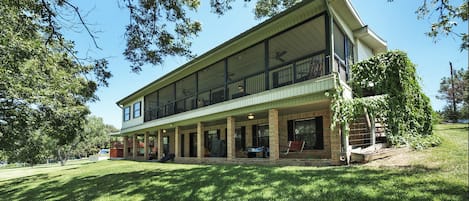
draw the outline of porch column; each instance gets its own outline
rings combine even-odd
[[[180,145],[179,141],[180,136],[179,134],[180,130],[178,126],[176,126],[175,129],[175,147],[174,145],[175,149],[175,158],[179,158],[180,156]]]
[[[236,157],[235,152],[236,152],[235,145],[235,118],[230,116],[231,117],[227,117],[227,157],[228,160],[233,159]]]
[[[146,133],[145,131],[144,138],[144,160],[148,160],[149,158],[148,159],[149,145],[149,131],[147,131]]]
[[[323,118],[324,121],[323,126],[324,130],[324,134],[329,135],[330,137],[330,150],[331,156],[330,154],[332,164],[337,165],[338,165],[342,164],[341,159],[341,153],[342,145],[340,129],[340,124],[336,122],[331,122],[331,113],[329,110],[329,114]],[[335,129],[331,130],[330,127],[331,124],[336,124]],[[326,129],[330,131],[328,133]]]
[[[133,160],[136,160],[137,156],[137,145],[138,147],[137,140],[137,134],[133,134],[133,154],[132,156]]]
[[[158,129],[158,138],[157,136],[158,140],[158,160],[162,158],[163,156],[163,143],[162,130],[160,129]]]
[[[269,112],[269,118],[268,116],[269,122],[269,144],[270,156],[270,160],[278,160],[279,158],[279,129],[278,110],[276,109],[270,109]]]
[[[198,122],[197,125],[197,157],[198,159],[202,159],[203,158],[205,153],[204,142],[204,137],[203,126],[202,122]]]
[[[128,157],[128,136],[124,136],[123,139],[123,155],[124,159],[127,159]]]

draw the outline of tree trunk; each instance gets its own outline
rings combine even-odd
[[[58,148],[57,151],[58,154],[58,158],[62,167],[63,166],[66,164],[67,159],[67,155],[65,151],[62,153],[61,150],[61,148]],[[63,157],[62,155],[63,154]]]

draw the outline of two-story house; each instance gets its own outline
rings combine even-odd
[[[304,0],[304,1],[218,46],[118,101],[117,105],[123,109],[123,122],[120,134],[124,139],[124,159],[145,160],[173,153],[176,162],[189,163],[233,163],[312,164],[316,163],[339,164],[344,144],[339,128],[331,131],[331,121],[330,98],[325,93],[335,89],[337,84],[344,85],[346,98],[352,98],[352,92],[347,82],[353,75],[350,71],[350,66],[354,63],[386,50],[386,42],[373,33],[361,19],[348,0]],[[287,155],[290,142],[301,142],[301,149],[294,152],[292,147]]]

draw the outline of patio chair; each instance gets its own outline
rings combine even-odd
[[[305,144],[305,141],[289,141],[288,146],[288,147],[285,153],[282,154],[287,155],[289,154],[287,153],[294,152],[302,152]]]

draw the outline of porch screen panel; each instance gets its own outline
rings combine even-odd
[[[336,23],[334,23],[333,33],[334,35],[334,52],[343,60],[345,60],[345,36]]]
[[[224,65],[224,61],[220,61],[198,72],[198,77],[197,82],[198,80],[198,93],[197,106],[200,107],[204,106],[223,101],[225,99],[224,94],[225,74]]]
[[[194,109],[195,103],[195,99],[196,87],[195,82],[196,84],[196,78],[195,74],[193,74],[176,82],[176,98],[177,102],[176,109],[177,107],[177,112],[183,112],[189,110]]]
[[[260,43],[256,45],[240,52],[228,58],[228,66],[227,81],[229,84],[230,89],[234,87],[244,89],[244,95],[247,95],[260,92],[265,90],[265,79],[262,79],[265,68],[265,52],[264,43]],[[229,99],[240,97],[243,94],[237,94],[237,92],[233,92],[229,91],[230,96]],[[243,82],[240,88],[239,86],[239,82]],[[234,85],[232,84],[237,83]]]
[[[275,68],[281,66],[283,66],[287,63],[300,59],[317,52],[324,51],[326,47],[325,21],[324,16],[321,16],[302,24],[287,31],[269,40],[269,64],[270,68]]]
[[[157,91],[145,96],[144,99],[144,121],[150,121],[156,119],[157,117],[158,102],[157,100],[158,96]]]
[[[319,77],[325,74],[324,70],[325,62],[325,58],[324,54],[320,54],[298,61],[295,64],[296,70],[295,79],[296,77],[296,82],[299,82]]]
[[[171,84],[159,90],[159,111],[158,116],[163,117],[174,114],[175,110],[175,103],[174,84]]]
[[[246,82],[246,91],[247,95],[249,94],[253,94],[261,92],[265,90],[265,74],[263,73],[261,74],[247,78],[245,82]]]

